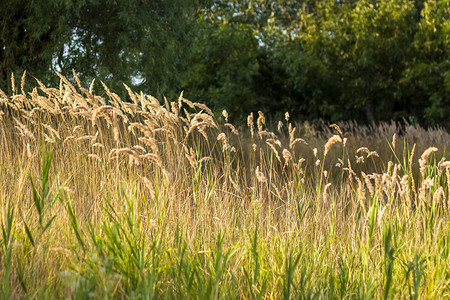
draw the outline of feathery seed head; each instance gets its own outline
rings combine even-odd
[[[435,147],[430,147],[424,151],[419,160],[420,172],[423,179],[425,177],[426,165],[427,161],[432,153],[437,151],[439,150]]]
[[[267,182],[267,180],[264,174],[260,171],[259,166],[257,166],[255,172],[256,177],[258,181],[263,183],[266,182]]]
[[[222,114],[224,117],[226,122],[228,122],[228,113],[225,109],[224,111],[223,109]]]
[[[332,145],[336,143],[337,142],[342,142],[342,140],[340,136],[338,135],[333,135],[327,142],[325,145],[324,157],[326,157],[326,156]]]
[[[342,137],[343,135],[343,134],[340,128],[337,124],[332,124],[330,125],[329,126],[329,127],[335,129]]]

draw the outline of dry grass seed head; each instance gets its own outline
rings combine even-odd
[[[372,183],[366,173],[362,172],[361,173],[361,174],[365,182],[371,196],[372,197],[374,196],[375,192],[374,187]]]
[[[298,162],[299,163],[295,163],[293,164],[294,166],[297,170],[301,168],[301,166],[303,163],[303,162],[307,161],[303,158],[300,158]],[[303,171],[300,172],[303,173]]]
[[[362,152],[368,154],[370,153],[370,150],[366,147],[359,147],[361,148],[357,149],[356,153]]]
[[[139,137],[138,139],[139,141],[145,143],[143,144],[149,145],[154,153],[159,153],[159,150],[157,146],[156,141],[152,136],[148,136],[150,137]]]
[[[437,175],[440,176],[441,176],[444,169],[445,169],[445,165],[450,165],[450,162],[446,162],[445,159],[445,157],[442,157],[440,161],[438,162],[437,167]],[[441,166],[444,164],[444,167]]]
[[[221,133],[217,136],[217,140],[220,141],[225,141],[227,140],[226,137],[225,133],[221,132],[223,133]]]
[[[200,103],[193,103],[195,107],[197,107],[205,111],[211,116],[213,116],[214,115],[212,111],[205,105]]]
[[[434,152],[438,151],[439,150],[435,147],[430,147],[426,150],[425,150],[421,157],[422,160],[426,162],[431,154]]]
[[[247,118],[247,123],[248,127],[250,127],[251,138],[253,139],[254,133],[254,122],[253,111]]]
[[[375,157],[379,157],[379,154],[375,151],[371,151],[367,156],[367,158],[372,157],[372,156]]]
[[[3,90],[0,89],[0,103],[4,103],[8,101],[9,97],[5,94]]]
[[[323,200],[324,202],[325,200],[325,202],[329,200],[328,190],[331,185],[331,183],[327,183],[324,188],[322,196]]]
[[[267,143],[267,144],[272,151],[279,162],[281,162],[281,160],[279,154],[277,150],[274,146],[273,144],[269,143]]]
[[[143,146],[139,145],[135,145],[131,148],[133,148],[140,151],[145,152],[147,151]]]
[[[145,153],[147,154],[139,155],[132,155],[135,157],[139,159],[144,159],[152,161],[158,165],[158,166],[162,167],[162,161],[160,157],[157,154],[153,153]]]
[[[400,188],[400,199],[404,199],[407,206],[408,207],[412,207],[411,195],[410,195],[408,182],[409,178],[409,175],[406,174],[402,176],[402,177],[399,184]]]
[[[291,154],[287,149],[283,149],[282,154],[283,157],[285,161],[285,165],[286,164],[292,159],[292,155]]]
[[[89,93],[91,93],[92,95],[93,92],[95,80],[95,77],[91,82],[89,88]]]
[[[192,168],[195,168],[196,166],[195,153],[193,149],[193,148],[188,149],[186,145],[183,144],[183,148],[185,152],[185,156],[188,160],[188,161]]]
[[[293,142],[295,139],[295,135],[296,127],[292,128],[291,124],[289,122],[288,129],[289,133],[289,137],[290,143],[294,143]]]
[[[213,118],[211,115],[203,113],[204,112],[200,112],[196,114],[195,114],[191,121],[191,125],[195,124],[200,121],[204,121],[209,123],[209,127],[213,127],[217,129],[218,127]]]
[[[179,116],[179,110],[178,106],[176,102],[171,102],[170,104],[171,106],[171,110],[173,114],[177,117]]]
[[[395,132],[392,138],[392,145],[394,152],[396,148],[396,140],[397,136]]]
[[[43,137],[44,135],[44,141],[50,143],[55,143],[56,141],[53,136],[51,137],[50,137],[46,134],[44,132]]]
[[[33,140],[35,140],[35,137],[33,133],[29,130],[27,126],[20,122],[17,118],[13,117],[13,119],[17,125],[16,127],[19,131],[22,136],[27,137]]]
[[[95,154],[88,154],[88,158],[94,159],[98,161],[99,162],[101,162],[101,160],[99,156]]]
[[[231,124],[230,123],[226,123],[223,125],[229,128],[230,128],[231,132],[236,135],[239,135],[239,133],[235,127]]]
[[[121,154],[132,155],[134,156],[138,154],[133,150],[129,148],[115,148],[110,150],[109,157],[111,157],[116,154]]]
[[[259,166],[257,166],[255,172],[256,177],[259,182],[267,182],[267,180],[264,174],[260,171]]]
[[[224,117],[226,122],[228,122],[228,113],[225,109],[224,111],[223,109],[222,114]]]
[[[145,186],[149,191],[151,195],[151,198],[154,198],[155,196],[155,191],[153,187],[153,185],[150,180],[147,177],[141,176],[140,177],[142,180]]]
[[[429,158],[432,153],[437,151],[439,150],[435,147],[430,147],[424,151],[419,160],[420,172],[423,179],[425,177],[426,165],[427,162]]]
[[[450,167],[450,161],[443,161],[439,166],[439,167],[443,172],[443,169],[449,169]]]
[[[283,122],[282,121],[278,121],[277,128],[277,129],[280,133],[283,126]]]
[[[103,144],[96,142],[98,143],[95,143],[91,146],[94,148],[104,148]]]
[[[194,108],[195,108],[195,107],[194,103],[193,103],[187,99],[186,99],[181,96],[179,97],[182,97],[182,102],[186,103],[189,107]]]
[[[325,158],[332,145],[336,143],[337,142],[342,142],[342,141],[341,137],[337,135],[333,135],[327,142],[325,145],[324,158]]]
[[[362,181],[357,177],[355,177],[358,183],[358,197],[360,205],[363,207],[365,206],[366,198],[366,194],[364,185]]]
[[[25,96],[24,88],[25,84],[26,74],[26,69],[23,73],[21,80],[21,91],[24,96]]]
[[[74,77],[77,84],[80,88],[82,87],[81,83],[74,69],[72,69],[72,72]]]
[[[400,166],[401,168],[401,165],[397,164],[395,164],[393,170],[391,178],[393,186],[394,185],[397,183],[398,176],[397,174],[398,172]]]
[[[442,186],[439,186],[439,187],[435,192],[433,196],[433,204],[438,205],[442,205],[444,200],[445,200],[445,194],[444,190]]]
[[[264,114],[260,111],[258,111],[258,116],[259,114],[257,121],[257,127],[259,132],[261,132],[263,129],[263,125],[265,125],[265,119]]]
[[[357,165],[359,163],[364,163],[364,156],[359,156],[361,157],[355,156],[356,161]]]
[[[276,134],[275,134],[272,132],[267,131],[265,130],[261,130],[263,131],[258,132],[260,139],[263,139],[264,136],[270,137],[270,138],[274,139],[276,138]]]
[[[280,140],[276,140],[272,138],[270,138],[266,140],[266,143],[270,144],[269,143],[278,145],[280,148],[282,147],[281,142]]]
[[[180,109],[182,108],[183,98],[184,91],[181,91],[181,92],[178,98],[178,108]]]
[[[73,136],[68,136],[63,142],[63,146],[69,142],[77,139]]]
[[[136,95],[136,93],[134,93],[124,82],[123,84],[127,91],[129,95],[135,106],[136,108],[138,104],[138,99]]]
[[[208,143],[208,136],[205,130],[205,127],[200,127],[198,130],[198,131],[204,138]]]
[[[254,119],[253,112],[251,113],[247,116],[247,123],[248,127],[249,127],[253,128],[254,124],[253,125]]]
[[[217,136],[217,140],[220,141],[222,141],[223,145],[223,149],[222,150],[223,152],[229,149],[230,147],[229,142],[228,144],[228,140],[225,134],[226,133],[221,133]]]
[[[394,162],[390,161],[389,160],[386,173],[389,174],[391,174],[392,169],[393,165],[393,163]]]
[[[340,128],[337,124],[332,124],[330,125],[329,126],[329,127],[335,129],[342,137],[343,135],[343,134]]]
[[[27,153],[28,160],[29,159],[31,159],[32,155],[30,143],[27,143],[26,147]]]
[[[97,118],[107,111],[114,110],[114,107],[109,105],[106,105],[98,107],[93,111],[92,118],[92,122],[93,124],[96,123]]]
[[[296,139],[290,142],[289,147],[290,149],[294,149],[292,148],[298,143],[304,143],[305,145],[309,145],[308,144],[304,139],[300,138],[296,138]]]
[[[13,94],[15,94],[15,82],[14,73],[11,73],[11,86]]]
[[[46,128],[50,132],[52,136],[56,136],[59,140],[60,138],[60,136],[58,131],[53,128],[49,125],[47,124],[41,123],[42,126]]]

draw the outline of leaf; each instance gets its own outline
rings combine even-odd
[[[32,245],[35,246],[35,244],[33,236],[27,224],[26,223],[25,221],[24,223],[26,234]]]

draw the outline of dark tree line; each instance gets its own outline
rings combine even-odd
[[[428,125],[450,125],[450,4],[448,0],[429,1],[379,0],[313,0],[297,1],[291,0],[269,1],[264,0],[146,1],[109,1],[105,0],[39,1],[6,0],[0,8],[0,83],[2,89],[8,90],[11,71],[18,74],[25,69],[34,76],[48,82],[56,79],[51,70],[56,69],[68,76],[73,67],[86,82],[97,78],[117,89],[123,90],[122,82],[149,93],[173,96],[185,89],[185,97],[208,104],[218,112],[225,108],[237,119],[253,110],[262,110],[275,116],[287,110],[298,119],[311,119],[322,118],[332,121],[343,119],[354,119],[365,122],[393,119]]]

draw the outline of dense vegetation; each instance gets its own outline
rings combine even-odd
[[[20,74],[25,70],[45,83],[57,84],[57,78],[51,70],[55,68],[67,76],[75,68],[86,84],[94,78],[102,80],[125,98],[126,91],[120,88],[122,82],[150,94],[174,96],[184,89],[188,98],[209,105],[217,114],[225,107],[238,119],[252,111],[262,110],[273,118],[280,117],[287,109],[296,120],[322,118],[330,121],[355,119],[364,122],[383,120],[405,120],[412,124],[449,126],[450,64],[450,4],[449,0],[427,1],[380,0],[338,1],[333,0],[275,1],[260,0],[160,1],[112,1],[100,0],[78,1],[41,1],[9,0],[0,6],[0,88],[11,91],[9,83],[11,71]]]
[[[0,8],[0,291],[3,298],[237,299],[450,298],[450,163],[448,154],[450,118],[450,1],[354,0],[229,0],[154,0],[105,0],[43,1],[5,0]],[[38,78],[30,84],[26,76]]]
[[[84,89],[75,75],[76,86],[61,76],[59,88],[49,88],[40,83],[27,94],[24,74],[20,85],[13,84],[11,97],[0,91],[0,226],[0,289],[4,299],[18,298],[217,299],[305,299],[382,298],[387,299],[450,298],[450,162],[446,158],[450,137],[446,131],[401,124],[402,134],[398,136],[399,123],[360,126],[353,122],[324,125],[319,132],[306,123],[296,125],[286,113],[275,129],[268,126],[263,113],[248,115],[246,127],[236,128],[228,121],[228,112],[222,112],[222,121],[217,120],[207,106],[180,97],[162,104],[150,96],[128,90],[131,101],[123,101],[103,84],[105,98],[93,94],[96,85]]]

